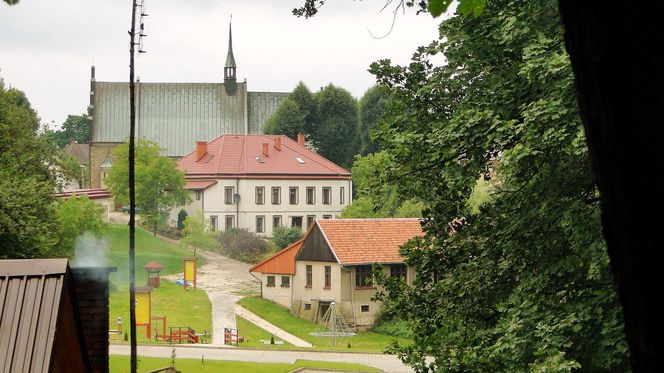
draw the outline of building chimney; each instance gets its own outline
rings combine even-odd
[[[280,137],[276,137],[275,139],[274,137],[274,144],[275,148],[277,151],[281,151],[281,139]]]
[[[196,144],[196,162],[199,162],[207,153],[207,142],[205,141],[197,141]]]
[[[300,133],[297,136],[297,140],[298,144],[302,145],[303,147],[305,144],[305,138],[304,134]]]
[[[269,143],[262,143],[262,152],[264,156],[269,157]]]
[[[71,267],[75,296],[81,323],[83,335],[92,372],[100,372],[107,373],[109,369],[109,341],[108,337],[109,325],[109,274],[116,271],[116,267]]]

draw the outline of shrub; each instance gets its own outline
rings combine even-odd
[[[272,239],[275,244],[279,250],[283,249],[294,242],[300,239],[304,235],[301,229],[297,227],[288,227],[282,226],[273,230],[272,234],[273,238]]]
[[[250,263],[256,263],[267,250],[268,246],[266,241],[257,235],[245,229],[234,228],[225,231],[219,235],[219,241],[222,253],[238,260]]]
[[[402,319],[394,318],[389,320],[380,320],[373,326],[372,331],[381,334],[404,338],[413,338],[413,330],[412,326],[410,322]]]
[[[183,209],[181,209],[178,214],[177,219],[177,229],[180,230],[184,229],[184,222],[188,215],[186,211]]]

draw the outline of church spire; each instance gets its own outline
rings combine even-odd
[[[231,16],[231,21],[229,24],[229,34],[228,51],[224,71],[224,80],[236,80],[236,64],[233,53],[232,44],[232,14]]]

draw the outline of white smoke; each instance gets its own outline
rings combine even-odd
[[[75,243],[75,254],[72,262],[72,266],[79,267],[105,267],[109,265],[109,243],[107,238],[103,237],[97,237],[89,232],[85,232],[84,234],[78,237]]]

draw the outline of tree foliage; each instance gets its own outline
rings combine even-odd
[[[359,126],[358,130],[360,142],[359,153],[362,155],[378,152],[380,149],[379,144],[373,139],[372,134],[377,128],[382,116],[387,110],[389,106],[389,89],[384,86],[376,85],[365,92],[359,103]]]
[[[73,257],[75,245],[77,238],[88,232],[94,235],[99,235],[103,233],[105,229],[105,225],[102,219],[105,207],[91,200],[86,196],[80,197],[73,197],[59,201],[57,212],[57,219],[59,223],[57,250],[54,254],[65,257]]]
[[[51,166],[56,164],[55,151],[39,133],[40,129],[39,119],[23,92],[12,88],[6,89],[4,83],[0,78],[0,258],[25,258],[51,256],[58,238],[52,232],[57,232],[56,205],[53,194],[56,188],[56,169]]]
[[[49,131],[47,133],[49,137],[59,149],[63,149],[69,144],[71,140],[75,140],[78,144],[88,143],[91,138],[91,133],[92,121],[91,117],[84,113],[80,115],[69,115],[59,130]]]
[[[356,196],[352,203],[342,210],[340,217],[345,218],[372,218],[395,217],[421,217],[425,206],[421,200],[410,197],[402,193],[393,185],[388,183],[383,172],[384,168],[393,162],[388,152],[379,152],[362,156],[356,156],[352,169],[352,179]]]
[[[316,129],[313,138],[314,145],[322,156],[343,167],[351,167],[358,146],[357,137],[357,123],[358,119],[357,102],[350,92],[340,87],[330,84],[316,94],[317,110],[317,118]]]
[[[141,210],[141,217],[147,225],[153,227],[155,236],[157,226],[166,220],[169,212],[172,208],[183,205],[190,201],[189,195],[183,188],[185,184],[184,172],[177,168],[174,161],[166,157],[160,155],[162,150],[159,145],[149,140],[139,139],[136,144],[135,157],[135,173],[136,207]],[[113,150],[114,159],[117,159],[106,179],[106,183],[113,194],[117,203],[126,205],[129,201],[128,164],[128,144],[124,143]]]
[[[427,236],[410,241],[401,251],[418,274],[411,287],[382,279],[387,295],[402,317],[414,324],[415,344],[395,348],[405,361],[420,371],[628,371],[627,351],[620,308],[601,231],[598,195],[592,178],[584,134],[576,101],[571,68],[564,46],[556,1],[489,1],[478,19],[456,16],[442,23],[440,40],[418,50],[409,66],[393,66],[388,60],[371,65],[380,82],[390,88],[394,104],[378,135],[382,148],[392,156],[383,167],[385,177],[399,190],[399,194],[416,196],[428,202],[423,227]],[[491,196],[472,206],[468,202],[479,180],[488,174],[494,175]],[[434,67],[429,57],[442,52],[448,64]]]
[[[218,242],[217,233],[207,229],[209,226],[209,222],[205,220],[202,211],[199,210],[195,215],[187,216],[184,220],[184,226],[181,233],[182,237],[179,242],[180,246],[189,249],[193,249],[195,254],[196,249],[210,250],[216,247]]]
[[[276,246],[278,250],[284,249],[286,247],[300,239],[303,235],[303,231],[297,227],[293,227],[281,226],[272,230],[272,239]]]

